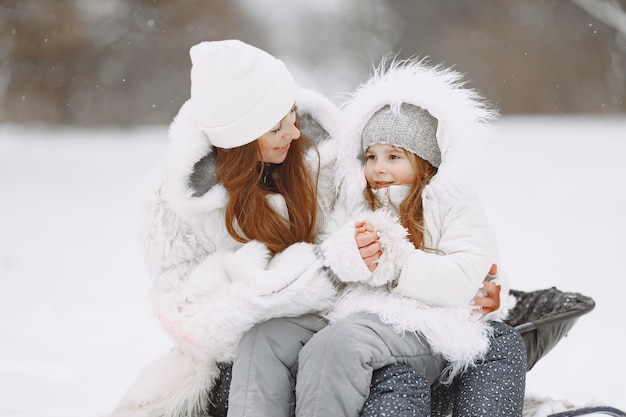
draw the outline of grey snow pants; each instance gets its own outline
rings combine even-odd
[[[445,362],[439,353],[434,355],[419,335],[412,333],[400,335],[384,324],[375,315],[363,313],[353,315],[330,326],[321,318],[311,315],[295,318],[275,319],[255,326],[241,340],[233,366],[228,417],[290,417],[294,415],[298,417],[359,417],[369,394],[373,371],[399,362],[419,371],[428,382],[421,388],[429,395],[429,385],[435,381],[445,366]]]

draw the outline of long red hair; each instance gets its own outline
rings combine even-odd
[[[312,148],[317,152],[315,144],[303,134],[299,139],[292,141],[290,149],[284,162],[275,166],[275,185],[278,192],[284,197],[290,218],[286,219],[275,210],[268,201],[267,196],[269,192],[260,185],[263,168],[259,169],[261,154],[256,140],[246,145],[230,149],[216,148],[216,178],[226,189],[229,197],[226,209],[225,220],[228,232],[236,240],[244,243],[254,239],[266,244],[273,253],[281,252],[290,245],[299,242],[314,243],[316,235],[317,205],[317,186],[319,165],[313,174],[304,162],[305,150]]]

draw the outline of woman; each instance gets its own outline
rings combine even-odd
[[[154,281],[151,296],[155,315],[177,344],[174,349],[148,366],[114,412],[116,416],[201,416],[211,407],[209,395],[219,377],[221,364],[232,362],[239,339],[253,324],[277,317],[293,317],[322,312],[333,304],[335,289],[318,257],[315,244],[332,201],[333,149],[326,133],[334,124],[339,112],[330,101],[316,93],[299,88],[282,62],[263,51],[236,40],[199,43],[191,48],[191,98],[181,108],[170,128],[168,157],[165,166],[150,179],[143,194],[142,235],[147,263]]]

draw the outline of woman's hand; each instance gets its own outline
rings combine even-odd
[[[479,294],[473,299],[473,304],[477,307],[477,312],[483,316],[497,310],[500,306],[500,286],[492,282],[485,281],[481,290]]]
[[[493,264],[488,274],[487,280],[483,281],[483,286],[477,295],[472,299],[472,304],[477,307],[477,312],[483,316],[499,309],[500,305],[500,286],[490,281],[492,279],[497,275],[497,268],[496,264]]]
[[[372,272],[376,269],[378,261],[382,253],[378,235],[371,224],[366,223],[362,221],[355,222],[356,233],[355,231],[355,240],[361,256],[368,269]]]

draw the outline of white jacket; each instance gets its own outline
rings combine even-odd
[[[264,244],[254,241],[245,244],[235,241],[227,232],[224,219],[227,194],[224,187],[214,181],[214,155],[208,139],[198,128],[189,101],[182,106],[170,128],[168,158],[165,165],[148,180],[143,193],[143,212],[141,216],[141,232],[148,267],[154,280],[151,296],[155,315],[176,343],[174,348],[146,367],[115,410],[112,416],[155,417],[199,416],[208,409],[208,396],[219,374],[217,362],[231,362],[241,336],[254,324],[276,317],[295,316],[327,310],[335,300],[336,290],[332,284],[313,244],[297,243],[273,257]],[[319,142],[320,166],[318,189],[318,212],[320,230],[333,202],[333,190],[335,149],[327,134],[338,118],[339,110],[329,100],[310,90],[299,89],[296,105],[302,132]],[[270,194],[268,198],[277,210],[287,216],[285,201],[279,194]],[[318,155],[311,151],[306,154],[313,175],[317,168]]]
[[[443,354],[451,364],[442,379],[447,380],[479,359],[488,350],[490,326],[473,311],[470,302],[480,289],[492,263],[499,263],[496,243],[480,204],[472,195],[472,177],[468,175],[470,150],[477,146],[485,133],[486,121],[496,115],[483,105],[475,93],[462,87],[459,74],[439,67],[430,67],[420,60],[392,64],[389,69],[379,68],[372,80],[358,89],[344,108],[342,118],[333,134],[338,145],[337,182],[340,192],[334,217],[335,222],[348,221],[321,245],[327,264],[341,281],[349,283],[329,318],[335,321],[357,312],[364,311],[374,313],[399,332],[416,331],[424,336],[434,350]],[[395,186],[380,192],[389,192],[389,209],[372,212],[366,206],[363,196],[365,162],[361,145],[361,133],[369,118],[384,105],[398,105],[404,102],[420,106],[438,118],[437,140],[442,153],[442,161],[437,173],[422,192],[426,246],[444,252],[439,253],[417,250],[406,238],[406,231],[396,219],[397,209],[405,194],[405,186]],[[371,274],[359,255],[354,239],[354,220],[365,220],[373,224],[380,235],[382,254],[376,269]],[[500,273],[497,281],[502,286],[500,310],[489,315],[488,319],[504,319],[514,300],[508,294],[508,282]]]

